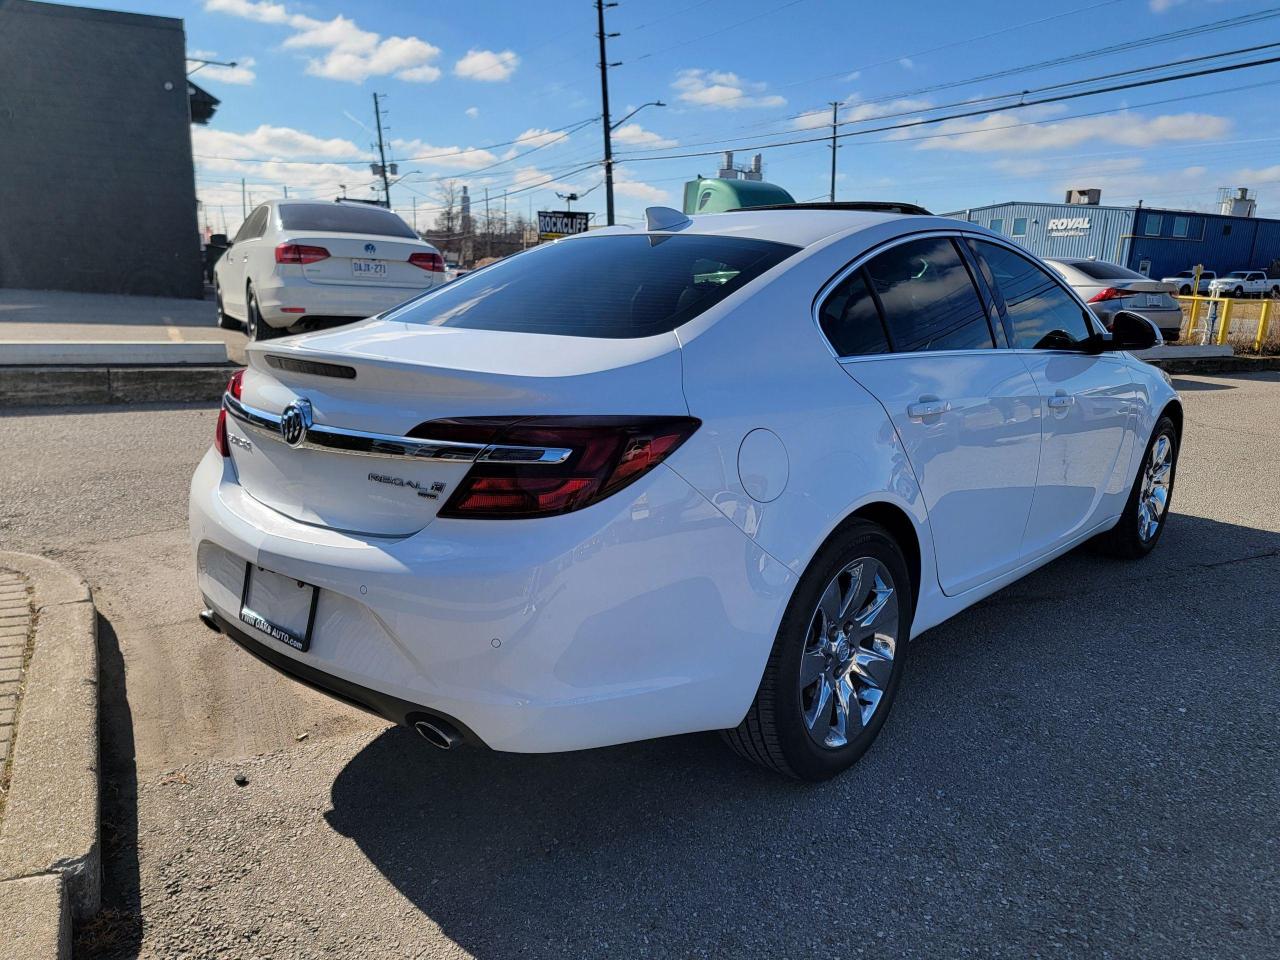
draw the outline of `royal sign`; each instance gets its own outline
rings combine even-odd
[[[1047,224],[1047,230],[1050,234],[1071,232],[1073,233],[1086,231],[1090,229],[1090,217],[1073,217],[1071,218],[1062,218],[1050,219]]]

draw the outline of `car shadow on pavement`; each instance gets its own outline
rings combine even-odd
[[[397,727],[371,741],[334,779],[328,824],[354,842],[377,870],[448,938],[474,957],[813,956],[836,950],[889,956],[1038,955],[1044,951],[1125,956],[1267,955],[1273,869],[1257,852],[1275,843],[1279,752],[1271,706],[1280,676],[1273,624],[1280,615],[1280,595],[1274,590],[1280,533],[1175,515],[1160,549],[1143,563],[1124,564],[1078,550],[923,635],[913,646],[902,693],[879,740],[856,767],[829,783],[808,786],[776,777],[739,761],[710,733],[568,754],[531,756],[463,749],[443,755]]]

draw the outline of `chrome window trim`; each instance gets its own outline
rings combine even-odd
[[[823,344],[834,359],[842,363],[915,355],[984,355],[999,351],[1008,352],[1024,351],[1039,354],[1051,352],[1078,356],[1082,351],[1056,349],[1049,351],[1026,347],[998,346],[977,349],[908,351],[840,356],[822,329],[820,318],[821,306],[839,284],[849,275],[862,267],[872,258],[894,247],[910,241],[940,236],[959,242],[965,239],[979,240],[1006,248],[1037,266],[1072,299],[1079,305],[1088,323],[1092,325],[1095,333],[1100,331],[1101,326],[1093,312],[1076,291],[1042,260],[1023,247],[1009,239],[982,229],[980,224],[973,224],[981,229],[932,229],[901,234],[866,250],[839,270],[820,288],[811,305],[811,319]],[[982,290],[977,290],[981,301]]]
[[[298,447],[333,453],[380,458],[469,463],[479,461],[489,461],[514,464],[537,464],[552,465],[565,462],[573,452],[571,448],[538,447],[444,441],[375,433],[313,423],[307,430],[305,437]],[[283,444],[280,428],[282,416],[250,406],[227,393],[223,395],[223,407],[233,419],[259,435]]]
[[[822,342],[832,356],[839,362],[876,359],[914,355],[985,354],[1008,348],[998,346],[952,350],[891,351],[885,353],[841,355],[837,352],[822,329],[820,317],[821,306],[843,280],[866,264],[870,259],[899,245],[921,239],[944,237],[957,241],[966,236],[992,237],[990,233],[976,233],[955,229],[930,229],[900,235],[885,241],[865,251],[844,266],[820,288],[811,305],[811,318]],[[975,285],[975,293],[983,304],[984,313],[988,308],[981,291]]]

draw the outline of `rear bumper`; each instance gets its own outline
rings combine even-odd
[[[302,278],[271,276],[255,286],[261,318],[269,325],[278,328],[288,327],[308,317],[325,318],[331,322],[337,318],[363,319],[388,310],[439,285],[434,283],[428,286],[375,286],[363,284],[319,284]],[[284,308],[295,308],[295,312],[284,312]],[[302,313],[296,312],[296,308],[302,308]]]
[[[215,613],[214,617],[223,634],[260,661],[294,680],[344,703],[404,726],[410,726],[418,719],[433,717],[446,720],[459,729],[465,741],[474,745],[484,746],[480,738],[456,720],[431,709],[338,677],[299,660],[284,655],[277,646],[250,635],[239,622],[233,623]]]
[[[493,749],[523,752],[570,750],[736,725],[756,692],[794,577],[675,473],[663,465],[618,495],[572,515],[528,521],[434,521],[418,534],[397,538],[364,537],[299,523],[257,502],[238,484],[231,464],[210,450],[193,477],[189,515],[200,590],[217,617],[253,642],[251,650],[280,670],[400,723],[415,711],[442,716]],[[311,648],[304,654],[239,621],[240,593],[246,561],[320,587]]]

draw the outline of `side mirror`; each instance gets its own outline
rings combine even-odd
[[[1111,342],[1109,349],[1116,350],[1140,351],[1164,345],[1164,339],[1157,325],[1147,317],[1133,311],[1121,310],[1114,315],[1111,327]]]
[[[208,243],[208,245],[216,247],[227,247],[230,245],[226,234],[215,233],[210,236]]]

